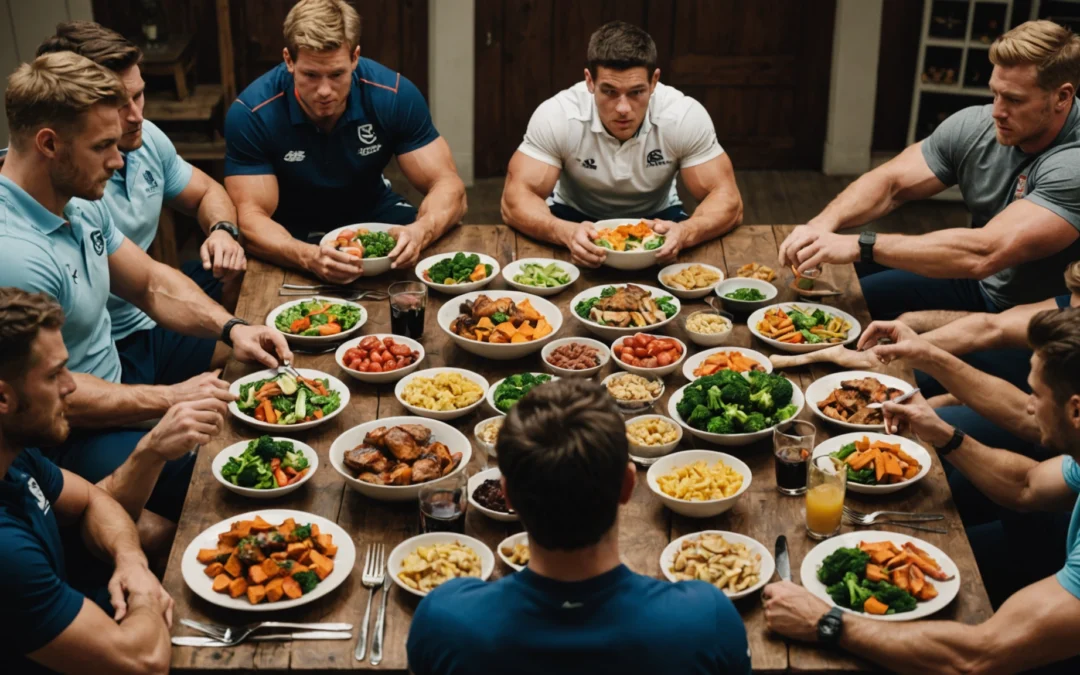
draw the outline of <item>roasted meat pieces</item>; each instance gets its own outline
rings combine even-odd
[[[668,316],[659,308],[649,292],[632,284],[627,284],[612,295],[596,302],[590,311],[590,320],[601,321],[606,325],[620,327],[642,327],[663,322]]]
[[[419,424],[404,424],[388,428],[379,427],[367,433],[362,444],[345,453],[343,461],[346,467],[355,472],[358,480],[379,485],[396,485],[400,486],[423,483],[448,474],[456,468],[462,459],[462,453],[451,453],[443,443],[431,440],[431,430]]]
[[[882,411],[878,409],[872,409],[865,407],[871,403],[879,403],[893,399],[903,394],[901,390],[886,386],[873,377],[841,381],[841,388],[832,391],[827,398],[817,403],[819,410],[827,417],[852,424],[865,425],[880,425],[884,423]]]

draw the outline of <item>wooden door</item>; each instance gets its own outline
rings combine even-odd
[[[646,28],[657,43],[662,82],[676,87],[703,103],[712,116],[721,144],[729,151],[736,168],[820,168],[826,122],[835,0],[476,0],[476,177],[501,175],[521,139],[533,110],[545,99],[581,80],[589,35],[604,22],[618,18]]]

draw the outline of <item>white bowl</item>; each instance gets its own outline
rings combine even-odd
[[[230,517],[207,528],[194,538],[185,550],[181,562],[181,570],[184,581],[191,591],[211,604],[244,612],[268,612],[285,610],[309,603],[326,596],[343,583],[353,570],[356,552],[352,537],[336,523],[318,515],[290,509],[261,509],[261,510]],[[228,593],[219,593],[212,590],[212,579],[205,574],[205,565],[197,561],[197,554],[200,548],[218,548],[218,535],[230,531],[233,522],[253,519],[258,516],[275,525],[293,517],[298,524],[317,524],[321,533],[330,534],[338,550],[334,558],[334,571],[313,590],[297,599],[252,605],[244,595],[233,599]]]
[[[609,361],[611,357],[611,352],[607,345],[599,341],[590,338],[571,337],[554,340],[548,343],[541,349],[541,356],[546,368],[562,378],[590,378],[601,370]],[[550,354],[561,346],[576,343],[596,348],[599,361],[599,365],[584,370],[573,370],[555,366],[548,361]]]
[[[772,283],[752,278],[735,277],[724,281],[715,287],[715,293],[729,310],[739,312],[751,312],[772,302],[778,294],[778,290]],[[742,288],[752,288],[761,291],[766,298],[758,301],[750,301],[738,300],[726,297],[724,295]]]
[[[391,228],[403,227],[400,225],[381,223],[359,223],[334,229],[322,237],[320,244],[330,245],[335,241],[339,232],[346,230],[366,229],[371,232],[388,232]],[[393,261],[387,256],[363,258],[363,277],[370,277],[382,274],[390,270]]]
[[[915,477],[901,483],[882,485],[865,485],[851,481],[847,481],[847,489],[852,492],[864,494],[888,494],[897,492],[910,486],[923,479],[929,472],[932,461],[930,454],[920,445],[914,441],[904,437],[870,432],[856,432],[833,437],[821,443],[814,448],[811,459],[824,455],[828,455],[839,450],[845,445],[859,441],[866,437],[870,442],[881,441],[892,444],[900,444],[903,451],[919,462],[921,469]]]
[[[486,401],[491,409],[498,414],[505,416],[506,412],[499,410],[496,405],[495,397],[495,393],[498,388],[507,378],[503,378],[490,385],[485,396]],[[558,380],[558,376],[553,376],[547,373],[530,373],[535,376],[546,375],[551,378],[549,382]]]
[[[659,248],[651,250],[623,251],[615,251],[608,249],[603,249],[606,255],[603,265],[620,270],[629,271],[645,269],[656,264],[656,255]],[[634,225],[647,219],[641,218],[613,218],[594,222],[594,229],[598,232],[604,229],[613,229],[623,225]]]
[[[405,558],[420,546],[430,546],[438,544],[450,544],[457,543],[472,549],[480,559],[481,567],[481,579],[485,581],[489,578],[494,569],[495,561],[494,555],[487,545],[477,539],[463,534],[437,532],[417,535],[406,540],[393,549],[388,559],[386,570],[396,584],[402,589],[407,592],[423,598],[427,593],[411,588],[397,577],[402,569]]]
[[[246,449],[249,443],[258,439],[244,440],[229,446],[218,453],[212,461],[212,472],[215,478],[230,491],[243,496],[258,499],[271,499],[288,494],[297,490],[313,476],[319,465],[318,453],[307,444],[295,440],[282,437],[274,437],[274,441],[286,441],[292,443],[295,451],[301,452],[310,464],[306,474],[296,483],[282,487],[267,489],[258,489],[239,486],[225,479],[222,475],[222,469],[231,458],[240,456]]]
[[[619,358],[613,358],[618,367],[629,372],[641,375],[647,377],[665,377],[678,370],[680,366],[687,358],[688,352],[687,345],[677,338],[668,336],[650,333],[645,334],[661,339],[671,340],[677,343],[682,349],[680,357],[675,361],[665,366],[660,366],[653,368],[648,368],[630,365]],[[612,351],[617,345],[621,345],[626,340],[632,339],[634,335],[630,335],[615,341],[612,345]]]
[[[504,539],[498,546],[496,551],[499,558],[508,566],[518,572],[522,571],[526,566],[510,562],[509,558],[503,553],[503,548],[508,547],[512,549],[515,545],[520,543],[529,546],[528,532],[519,532]]]
[[[803,353],[825,349],[841,344],[847,345],[856,341],[861,331],[861,325],[852,315],[833,307],[812,303],[796,302],[794,303],[783,303],[760,308],[748,317],[747,324],[752,334],[757,338],[778,350],[793,353]],[[757,325],[764,317],[768,310],[777,307],[786,311],[794,305],[813,311],[819,308],[831,315],[840,317],[851,324],[847,339],[840,343],[830,343],[810,344],[806,343],[794,344],[781,342],[763,336],[757,329]]]
[[[678,445],[684,435],[682,427],[677,424],[665,415],[655,414],[647,414],[634,417],[626,421],[627,428],[632,424],[651,419],[660,419],[670,424],[675,428],[677,435],[674,441],[660,445],[641,445],[635,443],[628,438],[629,452],[632,458],[640,458],[651,460],[671,453]]]
[[[240,410],[236,401],[230,402],[228,406],[230,412],[239,420],[261,430],[277,433],[282,433],[305,430],[324,424],[338,415],[342,410],[346,408],[350,400],[350,393],[348,388],[345,384],[335,377],[317,370],[302,368],[295,369],[304,377],[310,379],[327,379],[331,391],[337,391],[340,397],[340,404],[338,408],[322,418],[290,425],[270,424],[256,419]],[[281,374],[278,370],[264,370],[239,378],[230,385],[230,392],[239,398],[241,385],[261,380],[274,378]]]
[[[580,276],[580,269],[571,263],[559,260],[546,258],[525,258],[508,263],[502,270],[502,275],[508,286],[515,290],[541,296],[549,296],[557,294],[574,284]],[[533,263],[545,266],[552,264],[556,264],[566,272],[569,278],[569,282],[560,286],[548,287],[532,286],[514,281],[514,277],[522,272],[523,264]]]
[[[649,401],[638,401],[630,402],[617,399],[608,392],[608,394],[622,412],[627,413],[641,413],[652,408],[663,396],[666,390],[666,386],[661,378],[653,376],[642,376],[650,380],[655,380],[661,385],[661,389],[658,395],[653,399]],[[622,372],[616,372],[609,375],[602,380],[601,384],[607,392],[609,381],[617,377],[621,377],[627,373]]]
[[[517,522],[520,518],[516,512],[510,513],[499,512],[485,507],[478,503],[473,496],[474,491],[484,482],[491,479],[501,479],[501,471],[496,467],[479,472],[469,478],[467,487],[468,501],[471,507],[476,509],[491,519],[502,522]]]
[[[396,381],[416,370],[427,354],[423,346],[419,341],[399,335],[378,333],[367,336],[360,336],[346,342],[339,346],[335,353],[335,359],[339,367],[352,378],[362,382],[377,384]],[[380,342],[385,338],[389,337],[415,351],[419,352],[419,357],[411,364],[403,368],[388,372],[374,373],[363,372],[351,369],[346,366],[343,359],[346,352],[350,349],[357,346],[368,337],[376,337]]]
[[[700,352],[687,359],[683,365],[683,374],[686,379],[692,382],[700,376],[694,375],[694,371],[702,365],[709,356],[719,353],[737,352],[760,363],[764,370],[769,373],[773,372],[773,366],[768,357],[761,353],[747,348],[728,346],[730,347],[719,347]]]
[[[734,317],[727,312],[723,312],[713,309],[695,310],[682,319],[683,326],[690,341],[698,346],[708,348],[726,344],[731,340],[733,333],[734,321]],[[690,330],[687,325],[690,318],[697,314],[713,314],[718,315],[727,320],[729,325],[727,330],[720,333],[702,333]]]
[[[668,413],[674,421],[695,436],[708,442],[723,446],[734,447],[747,445],[771,437],[774,428],[785,428],[798,417],[804,406],[805,400],[802,392],[796,383],[792,382],[793,388],[792,402],[797,406],[796,414],[784,421],[760,431],[748,433],[723,434],[711,433],[693,428],[684,421],[678,413],[676,407],[678,402],[682,399],[684,391],[690,384],[685,385],[671,395],[668,404]]]
[[[759,577],[759,582],[738,592],[731,593],[726,590],[722,591],[733,601],[751,595],[762,589],[766,584],[770,582],[775,571],[775,560],[767,547],[758,541],[744,535],[727,531],[713,530],[705,530],[682,536],[674,540],[660,553],[660,566],[663,574],[670,581],[679,583],[671,569],[684,541],[695,539],[703,535],[720,535],[731,544],[744,544],[752,554],[759,554],[761,558]]]
[[[884,430],[884,423],[867,425],[853,424],[826,416],[818,407],[818,402],[827,398],[833,390],[840,389],[842,381],[871,377],[877,380],[887,387],[893,387],[905,393],[911,392],[913,386],[902,379],[879,373],[867,371],[847,371],[828,375],[818,379],[808,386],[805,394],[813,413],[822,420],[850,430]]]
[[[731,509],[735,503],[748,489],[752,481],[752,473],[749,467],[741,460],[729,454],[707,450],[696,449],[673,453],[659,459],[648,470],[646,480],[650,489],[669,509],[684,516],[696,518],[705,518],[717,516]],[[694,464],[703,459],[710,467],[720,460],[743,476],[743,483],[737,492],[730,497],[714,500],[692,501],[670,497],[661,491],[658,484],[658,478],[671,472],[675,469]]]
[[[324,346],[335,343],[348,338],[357,332],[366,322],[368,318],[368,313],[360,304],[336,298],[321,298],[313,295],[312,297],[292,301],[281,304],[270,312],[265,321],[265,325],[282,333],[289,343],[301,346]],[[307,336],[292,334],[280,330],[275,323],[278,316],[291,307],[315,300],[319,300],[354,307],[360,309],[360,316],[357,322],[352,328],[333,335],[323,336]]]
[[[710,294],[716,286],[724,281],[725,277],[723,270],[711,265],[700,263],[678,263],[662,268],[658,275],[658,280],[661,286],[672,294],[681,299],[700,299]],[[684,290],[673,287],[664,282],[664,277],[672,275],[696,265],[702,267],[719,275],[719,279],[705,288],[690,290]]]
[[[438,367],[415,372],[408,375],[398,381],[395,387],[395,396],[402,405],[413,414],[431,419],[443,421],[453,419],[467,415],[483,403],[489,386],[487,380],[482,376],[472,371],[449,367]],[[410,381],[418,377],[432,378],[441,373],[456,373],[478,384],[482,391],[480,398],[474,403],[462,408],[446,411],[440,411],[430,410],[413,405],[405,401],[403,397],[403,391]]]
[[[443,259],[452,258],[459,252],[454,252],[434,255],[420,261],[415,267],[415,273],[419,280],[432,289],[450,295],[459,295],[478,290],[488,285],[500,272],[501,267],[496,259],[484,253],[463,251],[466,255],[478,255],[481,264],[487,264],[492,266],[492,273],[483,280],[459,284],[438,284],[424,278],[424,272]]]
[[[622,286],[626,284],[605,284],[586,289],[572,299],[568,307],[570,315],[583,324],[589,331],[603,339],[612,340],[639,332],[647,331],[655,333],[675,319],[681,310],[681,302],[665,290],[641,284],[633,284],[651,293],[654,299],[666,297],[672,297],[671,301],[677,310],[675,314],[659,323],[641,327],[630,326],[625,328],[619,327],[602,326],[592,320],[579,316],[574,309],[579,303],[594,297],[599,297],[603,289],[610,286]]]
[[[497,458],[496,443],[489,443],[481,439],[480,432],[485,426],[491,423],[496,423],[500,425],[501,432],[501,426],[505,420],[505,415],[498,415],[484,419],[477,423],[474,428],[474,438],[476,442],[486,453],[491,458]]]
[[[440,328],[460,347],[466,351],[488,359],[499,360],[517,359],[540,350],[547,343],[554,339],[563,326],[563,315],[560,309],[548,300],[535,295],[518,291],[493,290],[485,292],[475,292],[463,295],[454,301],[444,303],[438,312],[437,321]],[[548,335],[532,341],[521,343],[494,344],[465,338],[451,332],[450,327],[452,321],[460,315],[460,305],[467,301],[473,301],[483,293],[494,300],[507,297],[516,303],[529,299],[531,306],[546,319],[553,330]]]
[[[467,466],[472,456],[472,447],[468,440],[461,432],[447,424],[439,421],[408,416],[399,416],[378,419],[359,425],[345,431],[334,440],[329,450],[329,459],[332,466],[345,480],[348,487],[375,500],[392,502],[415,501],[422,486],[435,484],[459,473]],[[443,443],[451,454],[461,452],[462,458],[457,467],[446,476],[430,481],[405,486],[385,485],[377,485],[356,479],[352,471],[345,466],[343,459],[346,452],[360,445],[368,432],[380,427],[392,427],[403,424],[418,424],[432,430],[432,440]]]

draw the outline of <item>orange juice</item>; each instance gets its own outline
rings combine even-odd
[[[812,536],[817,535],[822,538],[831,536],[839,530],[842,520],[845,491],[844,485],[836,483],[823,483],[810,488],[806,493],[806,526]]]

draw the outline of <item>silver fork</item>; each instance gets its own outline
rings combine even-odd
[[[948,530],[944,528],[933,527],[900,521],[883,521],[879,524],[908,528],[914,530],[943,534],[947,534]],[[850,525],[859,526],[865,525],[865,523],[855,521],[845,515],[845,523]]]
[[[270,621],[240,626],[229,626],[204,623],[184,618],[180,622],[186,626],[204,633],[228,646],[234,646],[245,640],[256,631],[266,628],[339,631],[348,631],[352,630],[352,625],[345,623],[320,623],[322,624],[280,622]]]
[[[324,292],[327,295],[340,295],[342,300],[352,301],[356,301],[364,299],[375,301],[385,300],[389,298],[389,294],[383,291],[371,290],[352,291],[348,289],[332,289]],[[286,297],[311,297],[311,292],[307,291],[295,291],[279,290],[279,296]]]
[[[363,586],[369,589],[369,599],[364,616],[360,635],[354,655],[356,661],[363,661],[366,654],[369,623],[372,605],[374,598],[375,592],[383,582],[385,573],[384,544],[369,544],[365,557],[365,564],[362,579]]]
[[[376,620],[374,643],[370,661],[371,665],[379,665],[383,657],[383,648],[385,633],[385,621],[388,597],[390,590],[390,576],[384,573],[384,581],[382,587],[382,598],[379,613]]]
[[[280,369],[285,371],[288,374],[299,381],[303,376],[293,367],[289,361],[284,361],[280,367]]]
[[[870,525],[875,523],[877,519],[883,516],[895,516],[902,517],[903,521],[910,522],[916,522],[937,521],[944,520],[945,516],[941,514],[923,514],[895,511],[877,511],[869,513],[863,513],[855,510],[845,505],[843,508],[844,515],[861,524]]]

